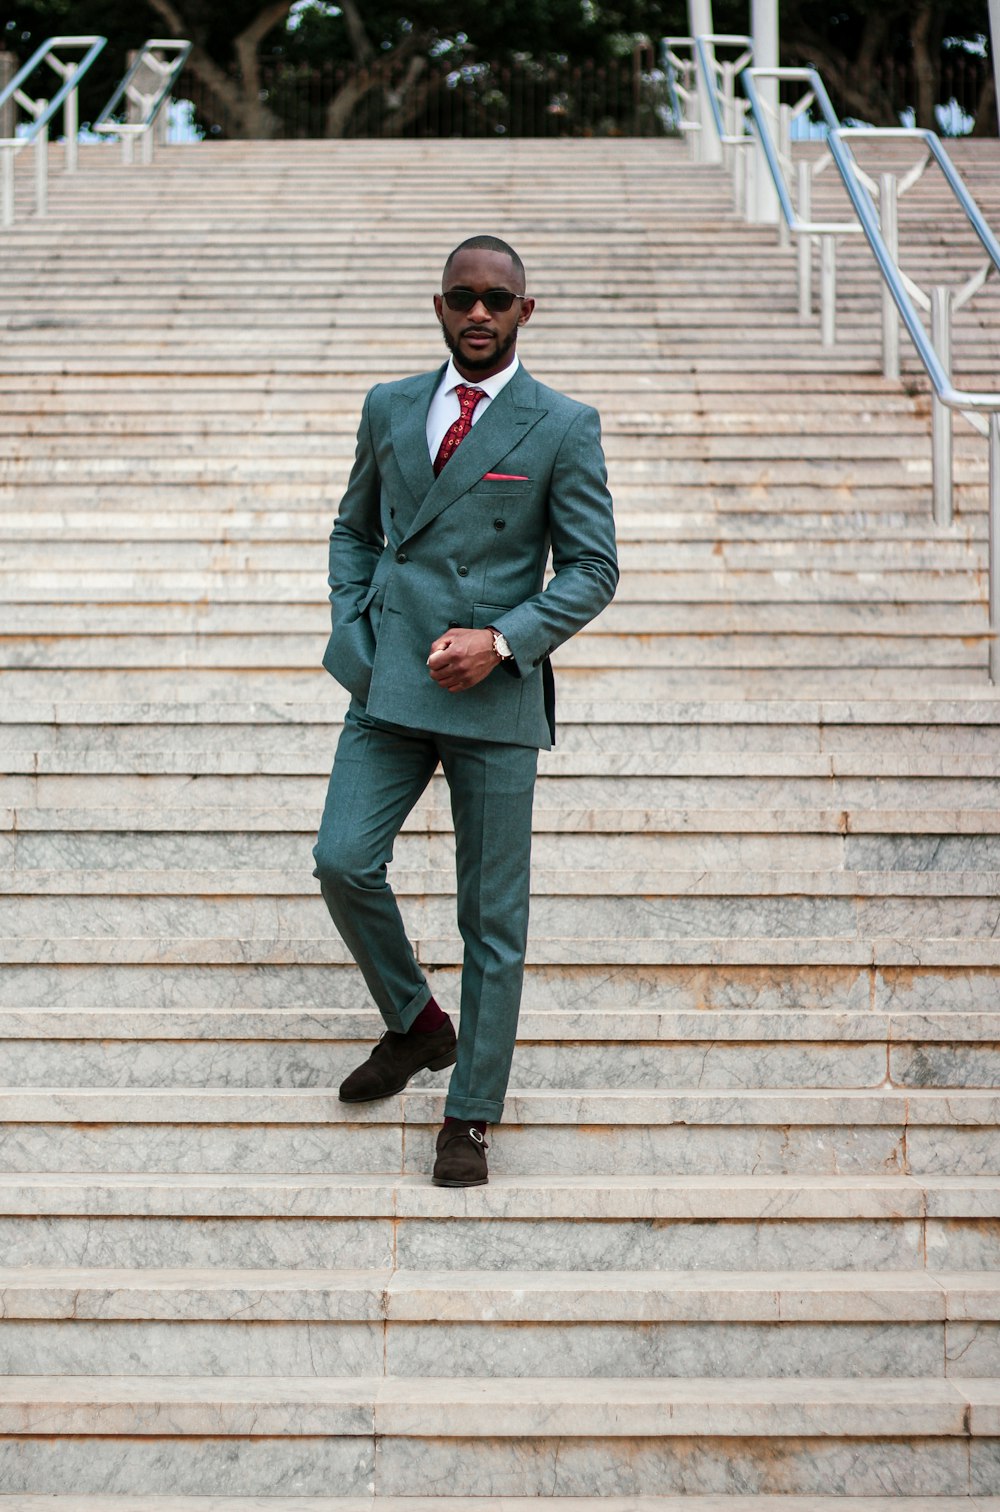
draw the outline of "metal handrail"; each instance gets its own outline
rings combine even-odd
[[[78,100],[77,92],[80,80],[106,45],[106,38],[94,35],[52,37],[41,44],[0,93],[0,108],[13,101],[31,117],[29,128],[18,135],[0,139],[0,226],[10,227],[14,220],[14,157],[26,146],[35,148],[35,198],[36,214],[46,214],[48,174],[47,152],[50,122],[60,107],[64,107],[65,170],[73,173],[77,166]],[[42,63],[47,63],[64,80],[53,97],[32,99],[22,86]],[[56,49],[87,48],[82,60],[67,64],[56,55]]]
[[[124,161],[128,163],[133,160],[133,141],[140,136],[143,146],[143,162],[148,163],[152,159],[153,128],[163,106],[170,98],[175,82],[182,71],[192,48],[192,43],[186,40],[153,38],[145,41],[111,97],[91,127],[94,132],[121,135]],[[135,81],[145,69],[160,80],[152,93],[145,93]],[[116,120],[113,114],[124,100],[126,107],[138,107],[140,114],[136,121]],[[156,55],[164,52],[169,55],[165,58]]]
[[[735,78],[753,57],[753,39],[746,34],[702,34],[695,38],[695,45],[701,76],[704,80],[712,120],[720,144],[740,146],[751,143],[751,139],[743,132],[733,133],[725,121],[717,89],[712,82],[712,74],[723,73],[726,67],[732,69]],[[709,53],[709,48],[725,45],[743,47],[745,52],[736,62],[721,66]],[[728,103],[728,96],[724,93],[723,97]]]
[[[803,319],[810,319],[812,311],[812,243],[815,238],[820,245],[820,303],[821,341],[824,346],[834,346],[836,338],[836,238],[840,235],[861,233],[859,221],[835,222],[814,221],[811,217],[811,181],[831,159],[821,159],[812,164],[801,163],[797,189],[798,208],[793,202],[788,183],[767,117],[767,111],[756,85],[757,78],[800,82],[808,85],[808,92],[797,108],[802,109],[815,102],[830,133],[839,128],[840,123],[819,73],[812,67],[793,68],[789,67],[751,68],[743,70],[741,81],[750,106],[750,121],[776,192],[780,211],[788,235],[798,240],[799,316]]]
[[[687,132],[701,132],[702,122],[687,115],[686,108],[689,103],[697,98],[696,87],[691,88],[696,71],[696,62],[694,56],[694,39],[688,36],[666,36],[661,41],[661,56],[672,113],[679,131],[682,135]],[[690,49],[692,56],[688,59],[679,57],[678,48]],[[681,83],[679,77],[683,73],[687,82]]]
[[[819,235],[823,249],[831,249],[823,264],[824,345],[834,340],[835,264],[836,234],[857,230],[865,236],[886,286],[883,308],[883,366],[887,377],[898,376],[898,328],[888,309],[891,301],[908,331],[933,388],[932,439],[933,510],[936,523],[947,526],[953,520],[953,411],[958,410],[988,439],[989,467],[988,537],[988,578],[989,676],[992,683],[1000,682],[1000,394],[959,389],[951,379],[951,312],[972,298],[995,271],[1000,273],[1000,245],[935,133],[922,128],[842,127],[816,69],[746,69],[741,77],[750,105],[750,114],[789,232],[800,235],[800,271],[808,261],[812,236]],[[989,259],[959,290],[936,285],[930,298],[899,268],[896,213],[897,187],[894,175],[884,174],[878,190],[858,165],[847,139],[856,137],[914,139],[923,142],[929,156],[904,180],[903,189],[915,182],[931,157],[935,160]],[[805,103],[817,102],[828,130],[827,145],[857,217],[857,222],[840,226],[808,221],[808,194],[811,175],[823,165],[801,164],[799,188],[800,215],[795,210],[754,77],[807,81],[812,92]],[[917,301],[932,311],[932,336],[928,335],[916,307]],[[877,192],[881,210],[876,210],[871,191]]]
[[[988,441],[989,466],[988,533],[989,671],[991,683],[1000,680],[1000,394],[956,388],[950,375],[952,311],[976,294],[993,270],[1000,271],[1000,245],[934,132],[920,128],[839,128],[830,134],[830,149],[891,298],[909,334],[934,390],[932,425],[932,462],[934,517],[939,524],[948,525],[953,518],[952,449],[951,411],[959,410]],[[947,286],[935,286],[931,301],[903,274],[883,232],[888,217],[895,235],[893,180],[885,176],[880,193],[882,216],[877,212],[868,187],[845,138],[864,136],[921,139],[938,164],[989,259],[985,267],[972,276],[957,293]],[[932,338],[928,335],[916,307],[914,293],[932,308]],[[886,217],[890,203],[894,212]],[[980,412],[989,414],[985,423]]]

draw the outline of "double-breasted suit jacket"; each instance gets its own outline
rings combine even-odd
[[[376,719],[418,730],[545,748],[555,739],[549,654],[601,611],[613,596],[618,577],[613,518],[596,411],[537,382],[520,366],[435,478],[425,437],[428,408],[444,370],[374,387],[365,399],[353,468],[330,539],[331,632],[323,665]],[[451,628],[491,626],[505,635],[514,657],[473,688],[454,695],[437,686],[425,665],[432,641]],[[555,576],[542,587],[550,548]]]

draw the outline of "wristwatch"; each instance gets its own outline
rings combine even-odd
[[[494,651],[500,661],[504,661],[513,660],[513,654],[509,645],[504,635],[493,627],[488,627],[492,634]]]

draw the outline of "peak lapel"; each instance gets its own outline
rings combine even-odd
[[[533,382],[521,370],[491,403],[481,419],[475,423],[433,484],[407,531],[408,539],[420,531],[493,468],[523,437],[547,411],[516,402],[518,393],[522,398],[533,389]]]
[[[393,394],[391,409],[391,432],[393,448],[401,475],[417,506],[421,504],[435,481],[427,444],[426,429],[428,409],[444,368],[442,368],[414,381],[407,390],[398,390]]]

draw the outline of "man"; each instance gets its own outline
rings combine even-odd
[[[618,581],[614,529],[597,413],[534,381],[518,362],[515,340],[534,312],[520,258],[504,241],[476,235],[449,256],[434,307],[451,357],[445,368],[371,389],[364,403],[353,468],[330,539],[331,633],[323,664],[353,696],[340,737],[314,856],[324,899],[388,1027],[369,1058],[339,1088],[344,1102],[363,1102],[401,1092],[416,1071],[454,1066],[432,1177],[439,1186],[470,1186],[487,1182],[485,1129],[502,1115],[518,1019],[528,919],[531,812],[538,750],[554,740],[554,702],[549,654],[608,604]],[[456,841],[458,923],[464,943],[459,1034],[435,1000],[408,939],[385,873],[397,833],[440,762],[449,786]],[[550,546],[555,577],[542,590]]]

